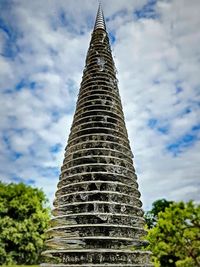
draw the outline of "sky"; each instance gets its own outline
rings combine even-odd
[[[119,86],[131,146],[134,156],[134,163],[138,177],[139,189],[142,195],[143,206],[145,210],[150,209],[153,201],[163,198],[176,201],[193,199],[200,202],[200,165],[199,161],[200,141],[200,15],[200,0],[102,0],[103,8],[115,63],[118,72]],[[23,182],[43,189],[52,203],[54,196],[66,145],[71,125],[85,61],[98,6],[98,0],[0,0],[0,162],[0,176],[3,182]]]

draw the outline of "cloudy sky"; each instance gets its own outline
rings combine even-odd
[[[199,161],[200,141],[200,15],[200,0],[102,0],[107,27],[110,37],[115,62],[118,70],[119,88],[122,100],[137,173],[145,210],[150,208],[153,201],[160,198],[166,198],[170,200],[200,200],[200,165]],[[0,7],[0,172],[2,180],[8,182],[22,182],[42,188],[52,202],[71,124],[85,60],[98,5],[97,0],[0,0]]]

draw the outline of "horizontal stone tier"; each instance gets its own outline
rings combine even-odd
[[[91,106],[103,106],[100,108],[108,107],[106,106],[110,107],[115,108],[116,111],[117,109],[117,114],[120,113],[120,117],[123,113],[122,112],[122,108],[121,103],[120,103],[113,97],[108,94],[107,95],[112,99],[110,100],[98,98],[95,99],[82,101],[82,103],[77,103],[76,106],[76,111],[75,115],[79,110],[79,113],[82,112],[82,109],[87,108]],[[105,93],[103,94],[100,95],[106,97]],[[87,96],[91,96],[94,94],[90,94]],[[114,109],[113,110],[114,112]]]
[[[97,45],[101,45],[99,46],[103,47],[105,46],[108,50],[109,48],[110,54],[111,52],[111,48],[110,48],[108,36],[106,30],[103,31],[102,29],[97,29],[99,30],[94,30],[92,34],[92,38],[90,44],[89,51],[90,51],[95,48],[96,48]]]
[[[103,44],[98,41],[93,41],[95,42],[92,42],[90,47],[89,48],[87,55],[86,62],[89,60],[87,60],[89,56],[93,54],[98,52],[99,53],[101,54],[103,52],[107,52],[110,57],[112,58],[111,49],[108,43],[101,45]],[[114,66],[114,61],[113,64]]]
[[[83,172],[78,172],[75,174],[71,174],[71,175],[63,173],[60,176],[60,180],[58,184],[58,187],[62,187],[66,185],[68,185],[72,183],[85,182],[94,181],[98,181],[100,180],[108,182],[118,182],[126,184],[135,187],[133,188],[138,188],[138,185],[136,179],[137,178],[136,174],[131,174],[130,176],[126,176],[122,174],[115,174],[108,171],[109,172],[101,171],[97,172],[97,171],[90,172],[86,172],[82,171]]]
[[[98,85],[91,83],[89,83],[82,87],[78,96],[78,100],[77,103],[82,101],[83,98],[83,102],[85,97],[89,97],[97,94],[105,96],[106,95],[111,97],[121,102],[120,98],[119,97],[118,88],[112,88],[114,87],[110,84]]]
[[[76,109],[75,116],[77,115],[77,114],[81,115],[82,114],[89,111],[92,112],[90,111],[96,112],[100,110],[101,111],[110,111],[110,112],[118,114],[118,115],[123,117],[123,115],[121,109],[120,109],[114,105],[110,106],[112,105],[104,105],[101,104],[97,105],[90,105],[86,107],[83,107],[79,109],[79,108]],[[98,115],[97,112],[96,115]],[[74,118],[75,119],[76,117],[74,117]]]
[[[94,77],[93,83],[98,77],[100,77],[104,76],[105,77],[105,81],[109,81],[107,79],[109,78],[114,80],[115,78],[116,80],[116,69],[111,66],[109,60],[106,60],[108,61],[104,63],[106,64],[98,64],[99,62],[98,63],[99,59],[101,61],[103,60],[104,62],[105,58],[103,57],[99,58],[95,57],[97,58],[93,58],[93,62],[90,62],[92,63],[86,65],[82,76],[83,80],[86,80],[87,78]],[[86,84],[81,83],[81,87]]]
[[[63,163],[64,164],[73,160],[77,160],[83,157],[88,157],[99,156],[112,157],[127,161],[131,164],[133,165],[132,157],[123,152],[118,150],[110,149],[102,147],[103,148],[92,148],[80,149],[70,153],[71,152],[66,153],[65,156]]]
[[[114,90],[113,87],[108,85],[104,86],[97,86],[94,84],[92,85],[87,85],[87,88],[83,88],[81,92],[77,101],[76,105],[80,105],[85,102],[94,100],[98,100],[115,101],[120,106],[122,106],[121,101],[117,92],[115,88]],[[98,92],[100,91],[101,93],[99,94]]]
[[[99,157],[96,156],[92,157],[83,157],[82,161],[79,159],[73,160],[67,163],[64,163],[61,169],[62,171],[66,171],[68,170],[70,171],[74,169],[75,168],[81,168],[85,166],[87,168],[84,168],[85,171],[83,172],[87,172],[88,166],[88,165],[92,167],[92,171],[95,171],[102,170],[101,166],[107,166],[106,170],[109,169],[113,171],[110,172],[117,173],[125,173],[124,170],[125,169],[126,171],[134,173],[135,172],[133,166],[128,161],[120,159],[120,158],[112,158],[108,156],[106,157]],[[112,167],[112,166],[115,166],[114,170]],[[118,169],[122,167],[124,169]],[[97,166],[97,168],[94,167]]]
[[[80,91],[78,95],[78,102],[82,100],[82,97],[90,96],[98,94],[102,95],[106,95],[112,97],[112,98],[118,100],[121,104],[121,100],[119,95],[119,91],[116,81],[114,84],[113,79],[110,78],[109,81],[105,81],[100,79],[98,79],[98,81],[94,83],[92,80],[92,78],[90,77],[87,83],[84,84],[80,89]]]
[[[86,63],[83,74],[85,75],[86,73],[90,72],[93,68],[97,67],[96,73],[97,72],[98,74],[98,69],[101,72],[106,71],[104,70],[109,69],[111,74],[113,74],[114,77],[115,75],[115,68],[112,63],[113,63],[111,57],[110,58],[107,54],[107,51],[103,50],[101,55],[95,54],[97,55],[90,55],[90,59],[86,61]]]
[[[70,248],[70,245],[74,246],[75,244],[82,247],[86,248],[87,245],[88,249],[92,241],[96,239],[100,240],[99,245],[100,247],[102,243],[102,240],[110,242],[110,247],[116,245],[116,241],[122,242],[126,242],[126,245],[133,246],[139,248],[139,247],[148,245],[148,241],[141,240],[147,232],[141,228],[137,228],[128,226],[105,225],[99,224],[101,225],[92,225],[87,224],[83,225],[72,225],[55,227],[50,229],[46,232],[48,246],[54,246],[54,244],[62,246],[66,246],[66,248]],[[82,242],[76,242],[76,240],[80,241]]]
[[[127,132],[125,127],[124,126],[124,125],[119,122],[114,122],[116,123],[111,122],[99,121],[87,121],[89,122],[85,122],[79,123],[79,125],[74,126],[71,128],[72,132],[71,136],[75,133],[80,132],[80,131],[89,129],[93,128],[106,129],[120,131],[126,136],[127,136]]]
[[[98,67],[101,72],[108,68],[113,75],[117,74],[116,73],[116,69],[113,63],[112,57],[109,56],[106,50],[102,49],[101,50],[99,54],[97,50],[96,52],[96,56],[95,54],[90,54],[88,59],[87,59],[83,73],[84,74],[85,74],[93,68]],[[97,72],[98,74],[98,69]]]
[[[142,251],[134,250],[136,251],[126,250],[111,250],[107,249],[103,250],[99,249],[95,250],[96,249],[80,250],[61,250],[60,251],[54,250],[48,250],[43,253],[41,253],[45,256],[52,256],[52,257],[60,259],[61,264],[62,263],[71,264],[82,264],[83,266],[86,264],[121,264],[140,264],[145,266],[150,263],[149,262],[150,257],[151,253],[146,251]]]
[[[121,106],[121,102],[119,98],[120,97],[118,97],[114,94],[112,95],[107,93],[107,92],[106,90],[104,94],[96,94],[95,91],[92,95],[88,95],[81,97],[81,100],[80,98],[78,102],[77,100],[77,105],[80,105],[86,102],[96,100],[113,101],[113,100],[117,102],[119,106]]]
[[[114,182],[108,181],[110,182],[99,180],[101,181],[91,181],[74,183],[63,186],[58,185],[58,189],[56,193],[56,196],[64,193],[73,193],[81,192],[98,190],[102,192],[103,191],[105,191],[125,194],[139,198],[140,196],[140,194],[138,190],[134,190],[136,189],[134,187],[123,183],[118,182]]]
[[[101,237],[97,237],[89,238],[91,237],[85,238],[83,237],[79,239],[70,238],[68,239],[62,239],[58,237],[59,238],[49,239],[46,243],[46,249],[58,249],[56,250],[65,249],[89,249],[94,248],[99,249],[103,248],[112,249],[123,249],[124,247],[129,248],[136,248],[138,249],[142,247],[146,247],[148,244],[148,242],[139,240],[136,239],[132,240],[129,238],[104,238],[100,236]]]
[[[137,188],[138,187],[131,186],[129,187],[125,184],[121,182],[119,183],[111,181],[98,181],[100,180],[94,181],[95,180],[91,181],[86,181],[82,182],[70,183],[69,184],[60,186],[60,184],[58,185],[58,189],[56,193],[56,196],[68,193],[73,194],[78,193],[82,194],[82,192],[108,192],[106,193],[112,192],[116,194],[128,195],[128,196],[137,198],[139,195]]]
[[[87,192],[89,194],[94,194],[98,193],[105,194],[115,194],[122,197],[125,196],[133,198],[138,198],[138,196],[140,196],[137,186],[136,187],[132,186],[129,187],[125,184],[121,182],[119,183],[115,181],[98,181],[100,180],[94,181],[93,179],[93,181],[75,182],[60,186],[60,184],[59,183],[58,189],[56,193],[56,196],[67,195],[72,194],[70,195],[77,194],[82,194]]]
[[[81,85],[80,93],[79,93],[78,97],[80,100],[81,94],[82,94],[86,92],[86,89],[88,92],[88,94],[92,94],[92,92],[97,93],[97,89],[95,92],[95,88],[99,88],[98,91],[101,88],[106,88],[104,89],[108,92],[114,93],[114,91],[119,98],[119,91],[117,83],[117,81],[113,79],[110,79],[109,83],[104,81],[99,79],[99,80],[94,83],[95,82],[91,79],[90,79],[83,85]],[[91,90],[89,90],[87,89],[91,88]],[[107,87],[107,91],[106,89]]]
[[[106,60],[112,63],[112,68],[113,66],[113,59],[110,53],[110,48],[109,51],[107,49],[100,47],[102,46],[97,45],[95,48],[95,50],[92,50],[92,51],[88,53],[88,56],[86,62],[86,66],[87,66],[92,62],[94,58],[98,58],[100,55],[102,58],[102,55],[105,59]]]
[[[103,70],[99,68],[102,68],[102,66],[98,66],[95,61],[93,64],[93,66],[90,65],[85,71],[83,75],[83,80],[80,85],[80,94],[82,89],[89,85],[101,85],[99,84],[110,86],[111,88],[111,90],[116,90],[116,92],[120,92],[118,90],[118,80],[113,72],[113,70],[107,63]],[[119,94],[118,97],[119,99]]]
[[[68,153],[71,148],[76,146],[79,147],[79,146],[84,148],[95,147],[107,147],[113,149],[119,149],[119,151],[125,151],[125,153],[128,153],[129,150],[130,155],[132,155],[129,142],[127,141],[129,140],[124,140],[121,138],[117,136],[113,136],[108,134],[103,133],[97,134],[98,133],[94,134],[95,133],[91,134],[86,134],[78,137],[72,140],[68,140],[68,143],[66,149],[66,153]]]
[[[46,248],[48,250],[53,250],[55,249],[59,251],[59,250],[64,249],[68,250],[77,249],[103,249],[101,248],[110,249],[123,249],[124,247],[129,248],[140,248],[142,245],[140,241],[137,242],[137,245],[134,241],[124,238],[118,239],[111,238],[113,239],[104,239],[100,237],[98,239],[98,236],[95,240],[95,238],[91,238],[72,239],[72,238],[67,240],[58,238],[50,239],[52,240],[47,241]]]
[[[125,126],[119,121],[115,121],[111,122],[104,119],[104,121],[97,120],[95,121],[91,121],[91,120],[83,122],[79,122],[79,125],[74,126],[74,124],[71,129],[74,132],[90,128],[97,127],[101,128],[114,129],[118,131],[122,131],[126,136],[127,134],[127,132]],[[97,116],[96,120],[98,118]],[[107,117],[106,118],[107,120]]]
[[[90,164],[106,164],[110,165],[112,164],[116,166],[121,166],[134,172],[133,164],[131,164],[131,162],[126,160],[126,158],[116,157],[112,156],[100,155],[92,155],[90,156],[83,156],[79,158],[68,160],[70,161],[64,161],[61,170],[68,168]]]
[[[93,201],[97,199],[99,200],[97,201],[112,202],[117,202],[128,203],[139,207],[143,206],[140,200],[132,195],[130,195],[122,193],[110,191],[102,191],[98,190],[88,191],[81,191],[77,192],[69,193],[66,194],[64,188],[63,190],[56,193],[56,198],[54,201],[54,206],[58,206],[63,204],[61,203],[72,203],[89,201]]]
[[[87,95],[97,94],[98,92],[102,92],[99,94],[106,94],[110,96],[115,97],[121,101],[120,99],[118,85],[117,87],[116,81],[114,84],[113,82],[113,78],[109,78],[109,81],[107,82],[103,81],[103,78],[102,80],[101,82],[99,79],[98,83],[94,83],[91,78],[88,82],[81,86],[78,96],[78,100],[79,102],[82,98],[83,97]],[[100,75],[102,75],[102,73],[98,75],[98,76],[104,78],[101,76]]]
[[[105,44],[103,45],[99,42],[94,41],[89,48],[87,55],[86,62],[86,64],[89,64],[94,57],[98,56],[102,56],[104,54],[107,59],[112,62],[112,66],[114,66],[114,62],[112,57],[111,50],[110,46],[106,43],[106,46]]]
[[[101,47],[105,45],[106,43],[106,46],[109,50],[110,48],[108,36],[106,30],[98,29],[98,31],[96,31],[94,30],[92,34],[92,38],[90,43],[90,47],[89,50],[91,51],[92,48],[97,46],[99,43]],[[111,51],[110,52],[111,54]]]
[[[106,77],[105,78],[109,78],[115,80],[116,78],[116,74],[115,76],[114,70],[108,62],[106,64],[102,65],[98,65],[96,61],[98,59],[94,59],[96,60],[91,64],[87,65],[84,72],[82,77],[84,81],[84,83],[81,83],[81,87],[85,85],[87,82],[91,82],[92,81],[91,77],[92,79],[93,77],[93,81],[95,85],[95,81],[100,77],[102,77],[102,75],[106,75]],[[105,79],[105,83],[107,80]],[[110,81],[109,83],[111,84]]]
[[[106,79],[105,77],[103,78],[99,75],[98,74],[97,79],[93,79],[95,78],[89,76],[84,79],[84,75],[83,78],[83,80],[81,84],[81,88],[90,85],[88,84],[95,85],[108,85],[112,87],[110,88],[114,89],[116,86],[118,91],[118,79],[116,77],[112,78],[114,77],[109,77],[109,75]],[[96,70],[98,70],[98,67],[96,67]],[[81,93],[81,90],[80,91]]]
[[[65,198],[65,202],[66,201],[72,196],[83,194],[93,195],[100,194],[104,195],[108,194],[109,195],[113,195],[120,198],[128,198],[130,202],[132,198],[133,199],[136,201],[140,200],[134,195],[138,195],[139,193],[138,194],[133,191],[138,191],[134,188],[133,187],[131,191],[130,189],[128,193],[121,192],[117,192],[116,190],[111,191],[111,190],[106,190],[102,189],[102,182],[98,182],[94,183],[87,183],[87,186],[85,183],[85,188],[86,186],[88,187],[84,190],[82,184],[82,189],[81,191],[73,189],[75,191],[73,192],[66,192],[67,188],[70,188],[67,186],[62,187],[56,191],[56,196],[58,199],[63,198]],[[116,186],[115,186],[112,188],[110,187],[113,185],[109,184],[109,189],[111,188],[111,189],[116,188]],[[76,189],[78,189],[77,186]]]
[[[88,122],[82,123],[71,128],[72,131],[70,135],[71,139],[74,135],[76,135],[82,131],[87,130],[99,128],[100,130],[100,134],[103,129],[104,129],[108,131],[114,132],[112,133],[118,136],[117,134],[120,130],[121,134],[121,136],[125,136],[123,137],[127,138],[127,133],[126,129],[123,124],[108,122],[99,121],[95,122],[89,121]]]
[[[97,50],[96,49],[96,54],[89,54],[88,56],[84,70],[84,75],[87,71],[87,70],[95,66],[102,67],[103,68],[109,67],[111,71],[111,73],[115,74],[115,69],[113,65],[113,61],[112,58],[105,49],[102,49],[98,51],[100,52],[99,54]]]
[[[102,127],[103,128],[97,127],[92,127],[94,128],[89,128],[81,130],[76,132],[72,132],[68,140],[68,144],[74,140],[78,138],[86,136],[86,135],[88,136],[92,135],[93,136],[99,135],[97,136],[104,135],[110,136],[117,137],[125,142],[127,141],[128,144],[128,138],[126,134],[122,132],[119,132],[118,130],[106,128]]]
[[[81,151],[93,149],[93,150],[97,149],[98,150],[103,150],[118,151],[118,153],[122,153],[127,157],[131,158],[132,160],[133,155],[130,149],[122,144],[120,144],[118,138],[114,138],[117,140],[112,139],[115,141],[95,140],[84,140],[86,141],[76,143],[72,145],[71,144],[66,147],[66,151],[65,156],[66,157],[69,155],[67,154],[71,155],[76,152]],[[103,139],[105,139],[104,136],[99,136]]]
[[[94,57],[96,57],[104,55],[104,57],[108,60],[112,62],[112,65],[113,67],[114,63],[111,53],[111,48],[107,46],[106,47],[101,45],[98,41],[96,44],[94,42],[92,47],[89,48],[87,55],[86,61],[86,65],[87,65],[91,62]],[[95,45],[95,48],[94,46]]]
[[[63,238],[57,237],[59,238],[53,238],[46,241],[46,245],[47,249],[58,249],[56,250],[65,249],[89,249],[94,248],[98,249],[105,248],[110,249],[123,248],[124,246],[129,247],[135,247],[139,248],[145,245],[146,243],[140,240],[123,237],[113,237],[95,236],[93,236],[88,237],[79,237]]]
[[[134,206],[127,203],[124,203],[100,201],[96,200],[97,201],[87,201],[83,202],[65,203],[56,207],[51,211],[54,216],[58,216],[68,214],[74,214],[83,212],[88,213],[88,212],[101,213],[117,213],[130,214],[136,216],[143,216],[144,212],[143,211],[140,207]],[[104,216],[104,220],[106,221],[108,216]]]
[[[83,103],[79,104],[77,104],[77,112],[83,108],[86,108],[92,105],[93,106],[97,105],[101,105],[103,107],[107,105],[107,106],[111,106],[111,107],[115,106],[115,108],[119,110],[121,113],[122,107],[116,100],[115,102],[115,99],[110,100],[100,99],[94,99],[92,100],[84,101]]]
[[[123,140],[124,138],[128,143],[128,138],[126,133],[122,132],[120,132],[120,129],[114,129],[110,128],[100,127],[96,126],[98,127],[94,127],[82,129],[75,132],[72,131],[69,137],[68,142],[74,141],[73,140],[83,136],[83,138],[86,134],[87,136],[91,135],[95,136],[98,135],[110,135],[114,137],[117,137]]]
[[[116,79],[116,69],[111,66],[110,63],[110,59],[106,60],[104,56],[102,57],[93,57],[93,59],[88,65],[86,61],[86,63],[85,67],[83,71],[83,75],[82,77],[85,81],[85,77],[90,77],[90,75],[93,75],[94,78],[105,76],[106,80],[109,76],[109,78]],[[82,86],[82,83],[81,84]]]
[[[96,50],[97,46],[100,46],[102,48],[106,48],[109,53],[111,54],[112,51],[108,40],[107,38],[108,38],[106,35],[106,42],[104,42],[104,43],[98,38],[96,37],[98,36],[94,36],[94,31],[92,35],[92,40],[91,40],[89,48],[88,53],[91,53],[91,51],[96,51],[95,48]],[[106,43],[106,46],[105,44]]]
[[[113,95],[114,96],[121,101],[120,99],[118,85],[118,80],[110,75],[107,75],[107,77],[104,77],[105,73],[100,73],[97,75],[98,79],[95,79],[94,76],[96,74],[88,74],[88,77],[86,78],[84,83],[81,83],[81,87],[78,96],[78,101],[80,101],[83,94],[87,92],[91,94],[91,93],[96,94],[99,89],[99,91],[103,90],[106,91],[106,94],[111,96]],[[105,92],[101,92],[104,93],[105,95]]]
[[[96,72],[97,78],[98,76],[98,72],[103,73],[103,72],[110,75],[111,77],[116,78],[115,73],[115,68],[113,68],[112,64],[110,59],[106,59],[106,54],[105,54],[100,57],[94,56],[96,57],[91,58],[91,61],[86,64],[84,71],[83,80],[85,80],[85,76],[88,74],[90,74],[94,69]],[[103,61],[103,63],[99,62],[97,61]],[[98,64],[99,63],[101,64]]]
[[[113,103],[117,105],[118,107],[122,108],[122,105],[120,100],[115,94],[110,91],[109,92],[107,86],[104,91],[102,88],[97,88],[97,89],[90,92],[90,91],[86,94],[85,94],[80,98],[78,100],[76,104],[76,107],[81,107],[81,106],[86,104],[90,102],[92,103],[96,103],[93,101],[102,101],[100,102],[104,104],[108,101],[113,104]],[[100,94],[97,92],[101,91],[101,93]]]
[[[100,99],[88,100],[85,105],[84,101],[83,103],[80,104],[82,105],[77,104],[77,109],[79,109],[83,107],[94,105],[94,102],[98,104],[99,105],[103,105],[109,101],[110,105],[111,103],[110,107],[111,106],[115,105],[115,100],[111,101],[113,100],[106,100],[99,98]],[[116,117],[117,117],[119,122],[121,122],[125,125],[123,118],[121,117],[121,113],[119,117],[119,113],[117,112],[115,112],[114,115],[116,114],[115,118]],[[113,114],[110,114],[110,117],[113,118]],[[118,103],[117,107],[120,108],[120,106]],[[106,97],[105,95],[101,95],[102,97]],[[85,99],[87,99],[91,96],[87,96],[87,98]],[[77,111],[76,115],[78,113]]]
[[[111,92],[119,99],[120,99],[119,94],[118,85],[118,81],[116,77],[113,77],[113,75],[108,73],[102,72],[96,72],[96,68],[92,70],[91,69],[89,73],[83,75],[83,79],[85,75],[86,77],[85,82],[80,84],[80,90],[78,96],[79,98],[80,96],[87,87],[88,89],[88,91],[94,90],[98,88],[100,88],[107,91],[107,92]],[[98,78],[98,80],[95,79]],[[87,83],[86,81],[87,78]]]
[[[106,43],[106,47],[108,47],[110,49],[108,34],[107,34],[106,30],[100,29],[96,30],[94,30],[92,34],[92,38],[90,44],[90,48],[95,47],[96,47],[96,45],[100,44],[102,47],[104,43],[105,45]],[[110,52],[111,54],[111,51]]]
[[[112,65],[112,59],[109,58],[105,52],[104,51],[102,55],[94,55],[90,56],[90,60],[88,61],[86,61],[85,67],[83,71],[83,73],[81,85],[82,85],[85,80],[85,75],[86,77],[90,74],[92,74],[96,77],[105,75],[105,78],[111,77],[115,79],[116,79],[116,74],[117,72],[115,66]]]
[[[135,227],[123,225],[103,224],[85,224],[81,225],[69,225],[59,226],[52,228],[49,229],[46,233],[48,238],[53,238],[53,237],[57,238],[72,239],[81,239],[82,237],[86,238],[93,239],[96,237],[100,237],[121,238],[132,239],[135,243],[140,243],[140,239],[146,234],[146,231],[142,228]]]
[[[111,112],[108,110],[99,109],[94,111],[92,110],[93,111],[88,111],[84,112],[81,114],[75,114],[73,123],[77,122],[81,119],[92,116],[108,116],[115,119],[123,120],[123,116],[122,118],[118,113],[114,112]]]
[[[84,228],[82,229],[89,228],[97,228],[101,227],[106,229],[107,228],[111,228],[109,229],[116,228],[133,229],[135,229],[136,228],[132,226],[128,225],[112,224],[102,223],[104,224],[78,224],[80,225],[75,224],[71,225],[72,224],[67,225],[63,225],[50,228],[45,232],[47,233],[51,233],[53,231],[58,231],[56,230],[62,231],[63,228],[63,231],[73,229],[78,230]],[[143,230],[143,228],[137,228],[136,229],[140,229]],[[103,232],[102,230],[101,233]],[[146,234],[146,231],[145,232]]]
[[[66,168],[62,167],[61,170],[62,168],[61,174],[65,174],[67,176],[74,175],[72,174],[84,173],[101,172],[105,172],[115,174],[119,174],[123,175],[127,177],[132,177],[135,173],[133,166],[131,170],[126,167],[118,165],[101,163],[90,163],[88,164],[79,165],[68,168]]]
[[[91,40],[87,55],[87,57],[88,57],[90,53],[97,51],[97,47],[99,47],[104,50],[107,50],[111,56],[111,51],[112,51],[108,41],[107,37],[106,35],[106,40],[103,44],[100,40],[101,39],[97,39],[95,35],[93,40],[93,34],[92,36],[92,40]]]
[[[66,212],[70,213],[74,212],[72,210],[75,204],[75,210],[80,213],[82,208],[85,212],[98,210],[100,212],[106,212],[110,211],[117,212],[123,212],[123,209],[124,210],[126,214],[134,212],[134,208],[126,207],[125,205],[127,204],[134,205],[133,207],[137,207],[141,208],[142,207],[141,202],[140,200],[132,198],[128,199],[128,195],[126,198],[121,196],[119,197],[118,195],[110,194],[110,196],[105,196],[107,195],[97,192],[99,193],[93,193],[91,192],[87,197],[85,193],[71,195],[66,197],[67,196],[59,196],[61,197],[55,199],[54,202],[54,206],[56,210],[66,210],[66,207],[70,207],[69,208]],[[121,208],[115,204],[122,200],[125,201],[121,203],[125,206],[122,206]],[[98,202],[94,208],[92,204],[98,197]],[[67,197],[67,203],[66,201],[65,203],[66,199]],[[106,204],[109,203],[111,204]]]
[[[68,225],[66,226],[73,225],[81,225],[86,224],[84,225],[91,224],[117,224],[121,225],[122,224],[125,226],[143,227],[145,223],[144,217],[140,217],[129,214],[113,213],[103,213],[87,212],[89,213],[68,214],[63,215],[54,217],[52,219],[50,222],[51,227],[63,226]]]
[[[100,93],[102,95],[107,95],[120,100],[119,91],[117,84],[112,82],[111,78],[109,83],[104,81],[104,82],[99,80],[98,83],[93,83],[91,78],[91,81],[89,81],[81,87],[80,92],[78,96],[78,101],[79,101],[83,98],[81,97],[89,96]]]
[[[117,124],[121,126],[121,127],[125,127],[125,124],[123,120],[119,117],[115,117],[108,115],[90,115],[92,116],[87,116],[83,118],[77,119],[74,120],[71,128],[72,128],[79,125],[83,123],[91,122],[95,122],[112,123]]]
[[[105,81],[102,79],[102,81],[106,82],[108,86],[111,86],[112,90],[114,90],[117,92],[119,92],[115,82],[114,87],[113,84],[111,81],[111,79],[114,80],[116,79],[116,76],[114,72],[113,74],[113,69],[111,69],[111,67],[107,65],[105,69],[104,67],[104,70],[100,70],[100,67],[95,64],[93,65],[95,66],[89,66],[89,68],[86,67],[86,68],[82,77],[90,83],[93,81],[94,86],[95,84],[95,82],[94,82],[97,78],[101,78],[105,77]],[[87,83],[83,83],[85,84],[81,84],[81,89],[84,89],[87,85]],[[92,77],[93,79],[93,80],[91,79]]]
[[[109,55],[109,53],[108,49],[104,47],[100,47],[98,44],[95,48],[95,51],[93,48],[91,52],[89,52],[89,53],[85,63],[85,67],[83,73],[84,75],[87,71],[89,67],[90,68],[95,64],[99,66],[100,67],[102,67],[101,71],[105,70],[104,69],[104,68],[109,67],[111,71],[111,72],[114,76],[116,73],[115,68],[116,70],[114,63],[113,65],[113,60],[111,55]]]
[[[115,69],[112,65],[112,61],[107,56],[105,52],[103,55],[99,56],[93,56],[91,57],[89,62],[87,62],[86,66],[85,66],[83,78],[87,75],[91,73],[94,74],[94,71],[92,70],[95,70],[96,77],[98,77],[98,72],[102,72],[100,73],[102,74],[106,72],[107,76],[112,75],[113,78],[116,78],[115,73]],[[86,79],[82,79],[84,80]]]

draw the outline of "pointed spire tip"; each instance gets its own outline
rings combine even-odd
[[[99,0],[99,5],[96,18],[95,27],[94,25],[94,30],[98,29],[102,29],[106,30],[105,21],[103,12],[102,8],[101,1]]]

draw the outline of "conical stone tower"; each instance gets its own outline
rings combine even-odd
[[[119,94],[115,68],[112,56],[102,10],[100,5],[99,8],[88,52],[76,109],[67,146],[55,200],[53,213],[54,217],[51,221],[51,227],[47,232],[46,251],[42,254],[49,257],[48,263],[43,266],[96,267],[123,267],[148,267],[150,252],[139,250],[147,243],[142,239],[145,234],[143,212],[141,208],[140,194],[138,188],[137,179],[133,165],[131,152]]]

